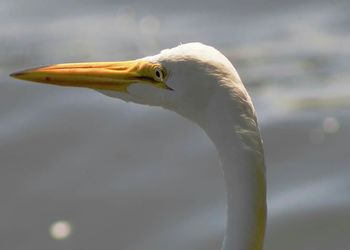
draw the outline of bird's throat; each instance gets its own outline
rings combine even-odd
[[[208,108],[209,121],[204,128],[206,132],[216,146],[221,160],[225,181],[227,193],[227,225],[225,237],[222,250],[262,250],[265,232],[266,216],[266,194],[265,171],[263,148],[259,130],[252,105],[249,98],[247,102],[234,102],[230,96],[226,100],[224,95],[217,99]]]

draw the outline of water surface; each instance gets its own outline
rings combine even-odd
[[[225,222],[225,193],[217,153],[203,132],[189,121],[165,110],[124,103],[85,89],[68,89],[26,83],[10,79],[9,73],[24,68],[47,64],[80,61],[122,60],[142,57],[185,42],[198,41],[215,46],[225,54],[236,67],[253,98],[258,113],[266,150],[268,181],[269,224],[265,249],[274,250],[349,249],[350,197],[349,140],[350,136],[349,97],[350,65],[349,3],[344,0],[310,1],[200,1],[149,1],[141,3],[134,1],[83,1],[5,0],[0,3],[0,196],[2,200],[0,211],[0,248],[9,250],[28,249],[141,249],[194,250],[219,249]],[[68,221],[72,227],[71,234],[63,240],[54,240],[49,233],[50,226],[61,220]]]

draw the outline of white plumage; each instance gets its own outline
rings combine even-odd
[[[92,63],[55,65],[16,73],[12,75],[17,78],[45,83],[68,86],[75,86],[92,88],[106,95],[122,99],[128,102],[159,106],[174,111],[198,124],[207,134],[216,146],[221,159],[227,191],[227,227],[222,250],[262,250],[265,228],[266,206],[264,154],[259,130],[252,102],[238,74],[228,59],[214,48],[200,43],[188,43],[169,49],[163,50],[160,54],[133,61],[112,63]]]

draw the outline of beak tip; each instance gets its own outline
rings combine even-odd
[[[37,68],[33,68],[20,71],[15,72],[10,74],[10,78],[11,77],[18,79],[22,79],[23,77],[24,76],[28,74],[33,73],[40,70],[41,69],[45,68],[43,67],[35,67]]]
[[[24,75],[24,71],[18,71],[20,72],[15,72],[10,74],[10,77],[16,78],[20,78],[20,76]]]

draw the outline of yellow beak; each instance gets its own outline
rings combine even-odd
[[[71,63],[48,66],[25,70],[11,74],[11,76],[18,79],[30,81],[63,86],[84,87],[99,90],[111,90],[121,92],[127,92],[127,87],[133,83],[146,83],[160,88],[169,89],[164,82],[166,72],[159,64],[153,63],[143,60],[136,60],[132,61],[112,62]]]

